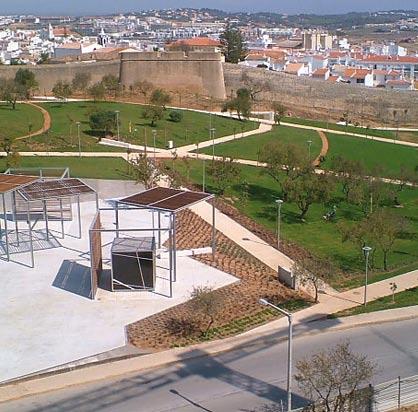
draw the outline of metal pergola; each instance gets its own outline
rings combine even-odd
[[[87,194],[95,194],[96,200],[96,208],[98,208],[98,195],[94,190],[79,179],[64,178],[54,179],[45,179],[34,176],[16,175],[8,174],[0,174],[0,192],[2,196],[2,203],[4,227],[5,245],[6,259],[10,262],[10,243],[5,195],[9,194],[15,228],[16,245],[19,246],[20,241],[18,220],[17,203],[17,197],[25,203],[25,215],[28,227],[28,232],[29,250],[31,258],[31,267],[34,268],[34,260],[33,229],[39,219],[33,220],[33,211],[30,206],[36,201],[42,205],[42,213],[45,223],[46,241],[50,240],[48,209],[48,202],[55,200],[59,203],[59,210],[60,215],[58,219],[61,223],[61,234],[63,239],[65,236],[64,228],[63,203],[63,199],[71,199],[76,196],[77,202],[78,226],[78,235],[81,239],[82,234],[81,221],[80,196]],[[0,242],[3,237],[3,232],[0,228]],[[70,200],[70,211],[72,203]]]
[[[169,235],[168,241],[169,267],[170,297],[173,297],[173,282],[177,282],[177,257],[176,234],[176,214],[181,211],[203,201],[207,201],[213,199],[215,195],[207,193],[167,188],[157,187],[124,198],[115,200],[113,208],[100,208],[90,229],[90,240],[97,234],[114,232],[117,239],[121,233],[144,232],[148,232],[157,233],[157,248],[161,249],[162,245],[161,234],[168,231]],[[153,214],[152,218],[153,222],[151,228],[121,228],[119,214],[120,210],[151,210]],[[106,210],[115,212],[115,228],[109,229],[97,228],[95,222],[100,221],[100,212]],[[211,242],[212,254],[214,257],[216,250],[215,207],[212,202],[212,229]],[[169,214],[169,222],[168,227],[161,227],[161,214]],[[101,264],[92,263],[92,286],[97,280],[96,266],[101,266]],[[98,245],[91,241],[91,252],[98,249]],[[157,212],[157,227],[155,227],[154,212]],[[92,255],[92,262],[96,260],[101,260],[101,256],[97,258]],[[94,300],[94,292],[92,297]]]

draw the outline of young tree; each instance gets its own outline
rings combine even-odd
[[[147,157],[146,154],[140,154],[131,160],[131,165],[130,172],[131,174],[137,182],[143,184],[146,189],[149,189],[153,187],[157,186],[159,180],[161,176],[161,172],[157,165],[153,161],[153,160]]]
[[[112,95],[116,98],[120,92],[121,88],[121,86],[119,82],[119,80],[116,76],[109,74],[104,76],[103,77],[101,83],[102,83],[105,91],[105,94]]]
[[[305,286],[310,285],[314,288],[314,297],[315,303],[317,303],[319,291],[322,285],[332,279],[335,274],[335,269],[329,260],[321,260],[310,257],[306,257],[297,261],[295,261],[292,270],[294,274],[300,283]]]
[[[101,82],[97,82],[88,88],[88,95],[90,95],[93,99],[95,102],[104,99],[106,91],[104,86]]]
[[[132,90],[135,92],[142,94],[146,101],[148,97],[154,88],[153,84],[146,80],[142,80],[144,81],[139,81],[135,82],[132,86]]]
[[[378,209],[367,217],[367,226],[368,226],[375,243],[382,252],[383,256],[383,267],[386,272],[388,269],[388,254],[392,251],[396,240],[405,229],[406,225],[405,219],[386,209]]]
[[[150,105],[145,108],[144,109],[142,113],[143,118],[151,120],[151,127],[156,127],[158,121],[162,119],[164,115],[164,111],[163,107],[154,105]]]
[[[71,85],[73,90],[76,91],[83,91],[87,90],[88,87],[91,80],[91,76],[90,73],[81,72],[77,72],[72,81]]]
[[[238,116],[239,120],[242,120],[242,117],[248,119],[251,115],[252,104],[250,91],[246,88],[241,88],[237,90],[236,97],[230,100],[225,103],[222,109],[223,112],[231,111],[236,111]]]
[[[270,142],[263,146],[260,153],[260,161],[266,163],[265,172],[275,180],[280,183],[284,171],[288,177],[291,173],[296,174],[300,170],[305,170],[308,165],[306,157],[300,148],[294,144],[286,144],[279,141],[277,142]]]
[[[213,324],[217,315],[221,312],[223,301],[223,299],[220,294],[215,291],[210,287],[206,286],[198,286],[193,289],[190,296],[192,300],[190,301],[195,313],[203,317],[206,322],[206,324],[201,330],[202,335],[206,334]]]
[[[38,61],[37,62],[38,65],[45,64],[49,63],[50,57],[48,52],[42,52]]]
[[[225,29],[220,38],[222,44],[226,62],[236,64],[244,59],[247,53],[243,37],[240,31],[236,28],[232,28],[229,23],[228,23]]]
[[[72,95],[72,91],[70,83],[63,81],[59,80],[54,86],[52,90],[52,92],[55,98],[59,100],[65,101]]]
[[[0,91],[1,99],[5,101],[10,104],[13,110],[15,110],[17,101],[20,97],[21,98],[26,96],[22,96],[22,91],[19,87],[14,80],[8,79],[0,79]]]
[[[0,136],[0,146],[3,152],[4,151],[6,154],[6,156],[10,156],[8,155],[12,152],[14,141],[14,140],[11,136],[7,135],[5,136]]]
[[[347,159],[339,155],[332,158],[332,169],[336,174],[338,180],[342,185],[342,190],[345,195],[346,201],[352,201],[358,199],[358,191],[362,189],[364,182],[365,169],[363,163],[357,160]]]
[[[283,189],[286,194],[289,201],[294,202],[300,211],[299,218],[303,221],[311,205],[315,203],[325,203],[329,201],[334,190],[334,182],[329,176],[323,175],[319,175],[313,172],[308,172],[306,173],[302,173],[297,176],[293,176],[287,177],[283,183]]]
[[[171,102],[171,98],[169,94],[163,90],[159,88],[153,91],[150,97],[150,101],[151,105],[162,107],[164,111],[165,110],[167,105]]]
[[[237,165],[232,158],[228,158],[222,157],[222,160],[214,160],[209,168],[208,173],[212,178],[216,187],[218,190],[220,195],[224,195],[225,191],[239,181],[240,175],[240,169]]]
[[[91,129],[93,130],[100,131],[103,136],[110,135],[117,126],[117,117],[115,111],[102,110],[98,110],[100,111],[93,112],[90,116],[89,120]]]
[[[38,83],[34,73],[28,69],[19,68],[15,75],[15,82],[21,91],[22,95],[27,99],[31,99],[30,98],[32,94],[38,87]]]
[[[364,409],[364,403],[368,401],[368,398],[371,394],[363,390],[369,383],[373,377],[376,370],[376,366],[373,362],[369,361],[365,355],[357,354],[351,351],[350,345],[347,341],[346,343],[341,343],[327,350],[322,350],[296,363],[297,374],[296,372],[295,379],[304,395],[318,408],[312,410],[339,411],[355,412]]]
[[[286,112],[286,108],[281,103],[277,102],[273,102],[272,104],[273,116],[275,124],[280,125],[282,118],[285,116]]]

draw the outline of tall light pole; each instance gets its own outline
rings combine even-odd
[[[308,146],[308,150],[309,160],[311,160],[311,150],[312,140],[308,140],[307,142]]]
[[[119,115],[120,111],[118,110],[115,111],[116,115],[116,119],[117,133],[117,139],[119,142],[120,138],[120,134],[119,119]]]
[[[205,159],[203,155],[202,159],[203,163],[203,167],[202,182],[202,188],[204,193],[205,191],[205,183],[206,185],[205,178],[205,172],[206,174],[205,167]]]
[[[79,153],[79,157],[81,157],[81,144],[80,131],[80,127],[81,123],[79,121],[77,122],[76,123],[77,127],[78,143]]]
[[[154,153],[154,164],[156,161],[156,140],[157,130],[152,130],[153,140],[154,150],[153,155]]]
[[[214,128],[212,128],[210,129],[211,135],[213,146],[212,145],[213,149],[213,157],[212,161],[214,161],[215,155],[215,135],[216,129]]]
[[[288,351],[287,374],[287,411],[290,412],[292,408],[292,387],[291,389],[292,383],[292,346],[293,332],[292,317],[292,313],[291,313],[272,304],[265,299],[260,299],[258,302],[264,306],[269,306],[280,312],[282,314],[287,317],[288,321]]]
[[[277,248],[280,249],[280,238],[281,220],[281,207],[284,202],[283,200],[277,198],[276,203],[278,207],[277,210]]]
[[[364,296],[364,306],[368,305],[367,304],[367,296],[368,276],[368,265],[369,255],[372,249],[371,247],[365,246],[362,249],[364,253],[365,257],[366,266],[365,267],[365,277]]]

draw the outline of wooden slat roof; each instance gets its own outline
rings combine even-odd
[[[29,184],[39,179],[38,177],[32,176],[16,175],[6,174],[0,174],[0,193],[5,193],[16,190],[19,188]]]
[[[211,194],[200,192],[182,190],[158,187],[146,191],[129,196],[118,201],[118,203],[145,208],[171,212],[176,212],[199,202],[215,197]]]

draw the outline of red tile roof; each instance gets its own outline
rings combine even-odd
[[[221,46],[221,45],[220,41],[216,40],[206,37],[193,37],[195,38],[185,39],[179,40],[169,44],[168,46],[186,46],[205,47],[217,47]]]

